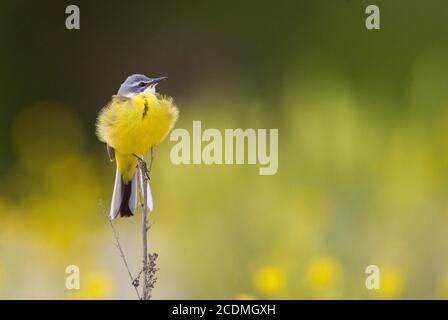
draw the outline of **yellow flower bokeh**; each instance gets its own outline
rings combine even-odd
[[[335,258],[327,256],[323,256],[312,259],[308,264],[306,270],[306,279],[312,288],[317,289],[327,289],[332,287],[336,284],[339,279],[341,275],[341,270],[340,266],[338,262]]]
[[[81,275],[80,290],[73,290],[73,293],[69,294],[68,299],[83,300],[97,300],[110,298],[112,294],[112,286],[113,280],[109,274],[105,273],[91,273],[86,276],[85,281]]]
[[[271,266],[266,266],[262,268],[256,272],[253,278],[253,285],[256,290],[261,293],[267,295],[272,295],[280,293],[284,289],[286,281],[286,276],[285,272],[282,267],[277,266],[273,265]]]
[[[6,275],[5,267],[3,265],[1,259],[0,261],[0,285],[1,285],[3,280]]]
[[[400,298],[404,285],[404,277],[402,273],[397,269],[389,267],[381,268],[380,277],[380,289],[378,290],[379,296],[384,299],[396,299]]]
[[[439,299],[448,300],[448,274],[446,274],[444,275],[438,279],[436,286],[436,291],[438,300]]]

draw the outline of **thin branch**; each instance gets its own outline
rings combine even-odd
[[[119,234],[112,222],[112,221],[107,214],[107,213],[103,208],[103,212],[104,212],[109,223],[112,229],[114,238],[115,244],[118,249],[120,253],[120,255],[125,266],[131,281],[131,283],[136,293],[139,300],[141,299],[138,289],[137,289],[139,285],[139,280],[140,274],[135,278],[133,277],[128,264],[127,261],[126,257],[120,243],[119,238]],[[104,207],[101,201],[100,205]]]
[[[126,268],[131,281],[131,283],[134,288],[138,298],[139,299],[141,298],[137,288],[138,288],[139,284],[139,280],[138,282],[139,277],[134,278],[130,270],[126,257],[119,241],[119,235],[114,226],[111,220],[112,219],[108,219],[110,225],[113,230],[114,237],[115,239],[116,245],[120,252],[120,255]]]
[[[142,230],[143,252],[143,268],[144,273],[143,275],[144,279],[143,296],[143,300],[147,300],[149,295],[148,291],[147,284],[149,280],[147,275],[148,259],[148,254],[147,231],[147,187],[148,179],[146,171],[146,166],[142,165],[140,169],[141,171],[143,183],[142,182],[143,190],[143,194],[142,217]]]

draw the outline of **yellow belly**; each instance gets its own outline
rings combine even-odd
[[[117,164],[119,171],[124,174],[122,176],[131,179],[137,163],[135,158],[132,154],[140,156],[144,154],[153,146],[160,144],[168,134],[177,119],[178,111],[171,98],[167,98],[157,95],[147,93],[128,98],[114,96],[112,100],[99,114],[97,124],[97,134],[99,139],[115,149]]]

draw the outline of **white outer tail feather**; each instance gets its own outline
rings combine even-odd
[[[123,195],[122,188],[121,176],[117,168],[116,172],[115,181],[111,203],[110,216],[111,219],[114,219],[118,216],[120,209]],[[137,195],[137,177],[139,177],[141,188],[143,191],[143,180],[141,176],[140,178],[139,170],[137,170],[132,180],[132,189],[131,194],[128,205],[132,212],[134,214],[136,209],[138,196]],[[153,201],[150,186],[148,181],[146,189],[147,191],[147,206],[151,212],[153,210]]]
[[[121,176],[117,168],[116,172],[115,181],[112,198],[111,202],[110,217],[112,219],[116,218],[117,214],[118,215],[122,199]]]
[[[149,182],[148,180],[147,187],[147,205],[150,211],[152,212],[153,210],[153,202],[152,195],[149,183]]]

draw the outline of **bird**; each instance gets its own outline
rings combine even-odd
[[[172,97],[162,95],[156,92],[157,85],[168,77],[150,78],[142,74],[132,74],[126,78],[108,104],[99,111],[96,123],[96,134],[99,140],[105,143],[110,160],[116,162],[116,172],[109,216],[113,220],[119,215],[123,217],[133,216],[136,210],[138,197],[137,193],[138,179],[137,169],[138,157],[143,159],[143,155],[153,147],[159,145],[166,137],[177,121],[179,111]],[[147,207],[153,212],[153,202],[148,180],[147,189]]]

